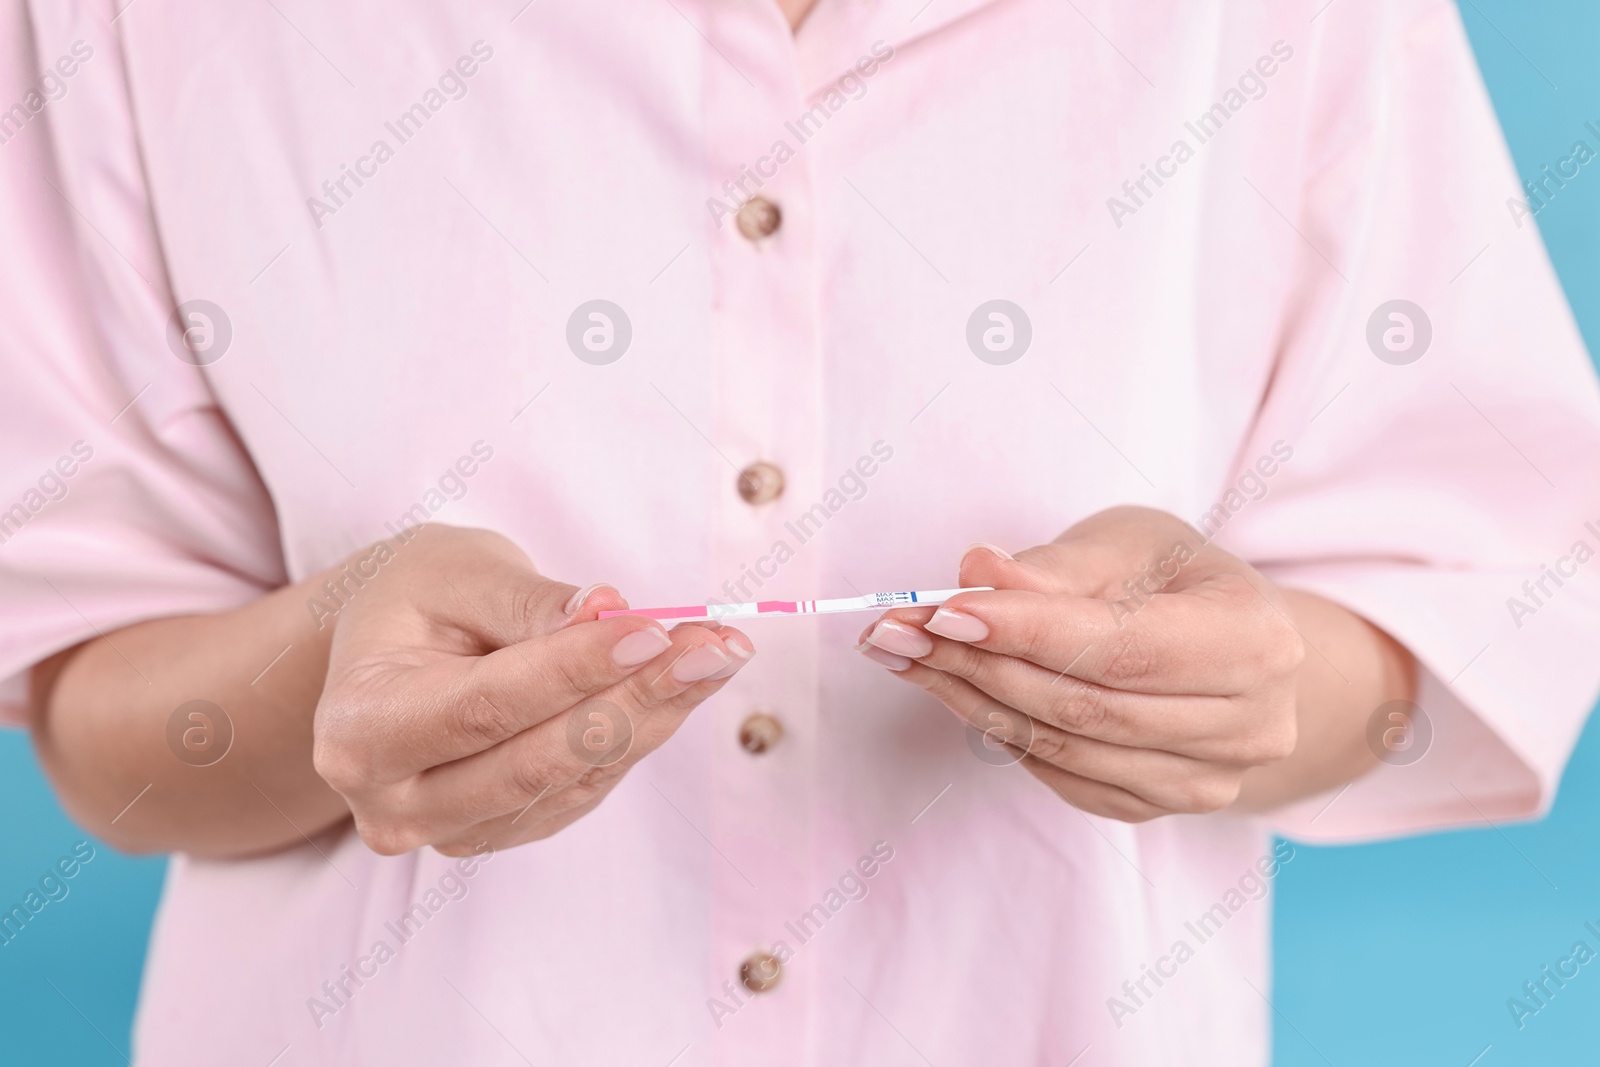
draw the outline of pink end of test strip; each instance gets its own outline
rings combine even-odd
[[[628,615],[642,616],[665,622],[709,621],[765,617],[879,610],[909,606],[938,605],[962,592],[992,591],[992,587],[969,587],[956,589],[873,593],[858,597],[823,600],[789,601],[773,601],[617,610],[599,612],[600,619]]]

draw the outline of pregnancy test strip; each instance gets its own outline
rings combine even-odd
[[[907,606],[938,605],[960,593],[972,591],[992,591],[992,587],[969,587],[965,588],[927,591],[881,592],[858,597],[799,601],[769,601],[601,611],[597,617],[601,619],[629,615],[643,616],[665,622],[718,621],[734,618],[750,618],[880,610]]]

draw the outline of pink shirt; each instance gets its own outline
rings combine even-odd
[[[40,0],[3,6],[0,108],[0,263],[0,673],[15,721],[24,669],[49,653],[144,618],[230,609],[423,517],[502,530],[562,580],[616,582],[637,605],[947,587],[969,541],[1028,547],[1109,505],[1133,501],[1176,512],[1279,580],[1345,603],[1400,638],[1423,663],[1432,749],[1265,822],[1221,815],[1128,825],[1080,814],[1019,769],[980,761],[953,716],[851,650],[860,616],[751,624],[761,655],[591,815],[555,837],[462,868],[431,851],[380,859],[349,832],[248,863],[174,858],[149,957],[136,1039],[140,1064],[636,1063],[1263,1064],[1268,1046],[1268,937],[1274,825],[1303,839],[1346,840],[1538,814],[1547,803],[1597,686],[1597,565],[1576,546],[1600,546],[1600,393],[1516,181],[1453,6],[1444,0],[1248,3],[1231,0],[823,0],[795,37],[771,2],[217,3]],[[742,959],[783,942],[783,980],[758,996],[738,985]],[[782,720],[783,740],[759,757],[739,747],[740,723],[759,710]],[[777,500],[747,504],[735,476],[760,460],[784,475]],[[782,212],[770,236],[746,237],[732,211],[755,194]],[[168,322],[182,301],[192,349]]]

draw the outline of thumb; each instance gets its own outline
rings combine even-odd
[[[596,621],[601,611],[626,609],[629,605],[626,599],[615,586],[605,582],[593,583],[581,588],[545,577],[535,572],[513,578],[505,584],[504,596],[493,596],[492,601],[501,605],[501,611],[491,613],[497,623],[495,636],[508,645],[551,634],[572,625]]]
[[[1041,549],[1028,549],[1016,557],[993,545],[979,542],[969,546],[963,555],[958,571],[960,587],[987,586],[997,589],[1023,590],[1044,593],[1058,591],[1059,582],[1054,579],[1049,569],[1039,565],[1040,561],[1035,559]]]
[[[1216,564],[1216,551],[1206,546],[1197,531],[1171,514],[1138,506],[1120,506],[1104,510],[1076,524],[1052,543],[1023,550],[1013,560],[999,549],[984,544],[972,545],[963,559],[960,573],[963,585],[981,585],[1116,600],[1125,596],[1125,584],[1149,573],[1150,567],[1201,558],[1207,562],[1184,567],[1191,578],[1203,575]]]
[[[448,588],[439,591],[446,616],[470,631],[475,631],[495,647],[504,647],[554,633],[570,625],[597,620],[599,611],[625,609],[628,602],[612,584],[601,582],[580,587],[543,576],[514,545],[491,543],[471,552],[452,571],[439,573]]]
[[[963,557],[959,572],[961,586],[991,586],[995,588],[1093,598],[1116,597],[1117,584],[1136,573],[1127,559],[1128,548],[1114,541],[1102,541],[1086,538],[1071,538],[1025,549],[1013,557],[994,546],[982,543],[971,546]]]
[[[580,589],[575,589],[562,606],[563,618],[554,629],[582,622],[596,621],[602,611],[626,610],[630,605],[627,600],[616,587],[608,583],[592,583]]]

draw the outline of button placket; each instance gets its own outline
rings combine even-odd
[[[730,212],[715,212],[711,236],[713,417],[706,434],[736,467],[724,467],[713,536],[714,595],[727,602],[801,595],[815,585],[817,561],[783,526],[796,499],[816,499],[820,494],[820,367],[817,344],[810,178],[805,161],[792,159],[775,173],[754,167],[799,108],[792,38],[781,18],[757,5],[697,4],[707,40],[737,60],[753,83],[713,56],[705,67],[708,190],[716,193],[732,178],[759,170],[764,182],[741,186],[742,202]],[[814,738],[820,645],[816,625],[751,627],[760,655],[718,693],[714,805],[709,835],[730,860],[709,865],[713,937],[707,956],[709,989],[742,1017],[716,1030],[710,1064],[756,1063],[777,1048],[804,1048],[812,1010],[811,974],[783,974],[784,923],[808,906],[813,817]],[[774,564],[779,541],[790,545]]]

